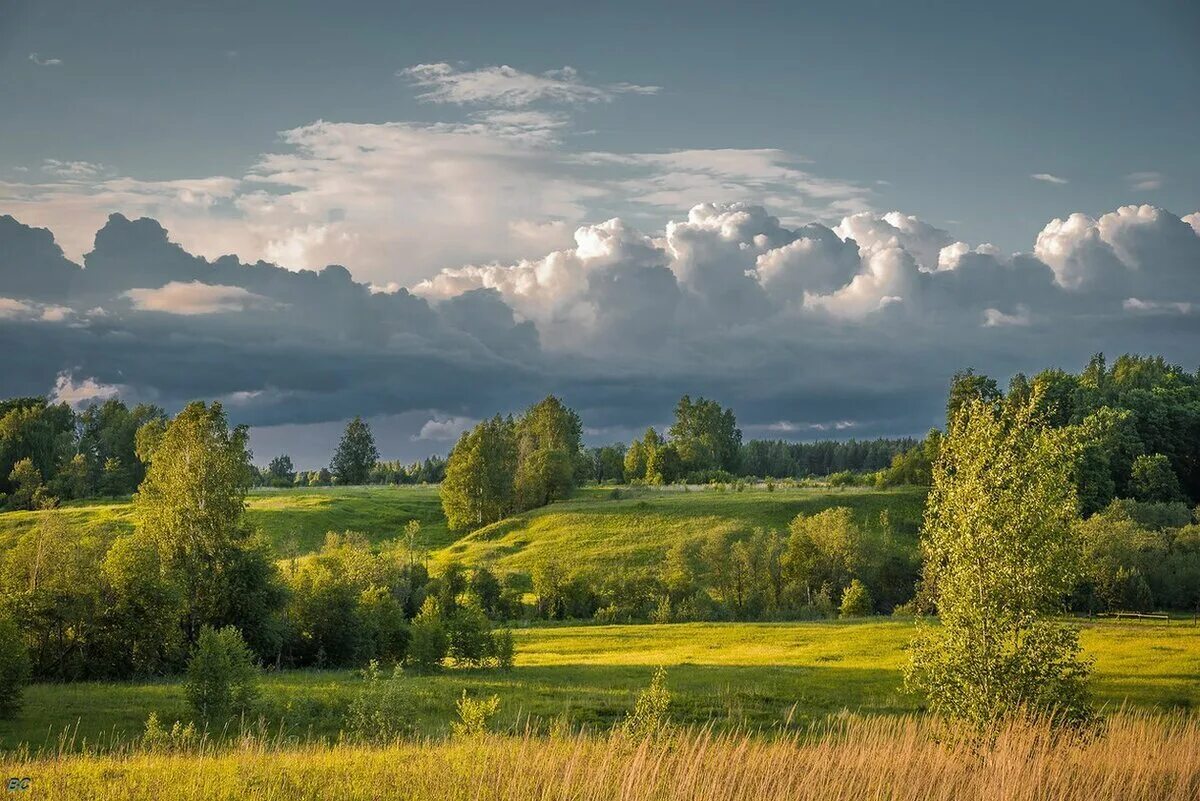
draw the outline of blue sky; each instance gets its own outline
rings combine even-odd
[[[824,302],[812,285],[788,284],[796,298],[784,299],[761,260],[815,221],[863,247],[862,271],[881,287],[884,267],[869,263],[867,221],[896,209],[939,234],[911,228],[901,244],[924,275],[937,271],[938,249],[956,241],[1005,263],[1017,252],[1034,253],[1059,287],[1075,291],[1073,275],[1104,273],[1084,246],[1095,236],[1131,271],[1147,271],[1123,243],[1124,221],[1104,217],[1127,205],[1153,207],[1169,217],[1125,216],[1166,232],[1154,258],[1183,259],[1164,271],[1190,270],[1191,243],[1176,234],[1200,205],[1200,9],[1184,2],[1026,4],[709,4],[120,3],[15,2],[0,9],[0,214],[51,231],[69,259],[81,264],[110,213],[153,217],[188,251],[212,259],[226,253],[314,270],[335,262],[373,288],[413,293],[436,309],[466,291],[493,291],[540,339],[537,360],[571,347],[603,354],[601,319],[622,317],[604,302],[580,296],[569,275],[530,292],[516,271],[484,272],[569,251],[588,262],[576,230],[614,218],[660,244],[669,241],[671,221],[703,229],[717,216],[689,222],[689,209],[701,203],[758,205],[776,222],[728,223],[760,257],[758,279],[775,304],[854,316],[914,297],[882,294]],[[796,389],[731,393],[758,417],[756,434],[917,433],[934,421],[944,381],[937,378],[904,420],[862,418],[843,430],[823,411],[811,422],[793,420],[808,396]],[[952,356],[1003,372],[1077,361],[1092,343],[1030,352],[1005,340],[995,329],[1038,327],[1034,305],[1014,296],[979,306],[987,336]],[[472,420],[487,411],[446,397],[437,406],[404,400],[370,411],[404,420],[397,456],[444,445],[414,438],[427,421]],[[171,403],[179,400],[147,375],[141,387],[116,380],[127,366],[83,363],[66,345],[54,372],[12,382],[21,392],[62,374]],[[1122,310],[1163,312],[1189,303],[1171,277],[1149,301],[1125,286]],[[1194,314],[1156,323],[1152,346],[1187,357]],[[716,287],[701,267],[671,251],[668,268],[691,299]],[[617,436],[664,416],[653,410],[597,409]],[[879,322],[863,317],[823,347],[833,360],[860,352],[864,328]],[[963,365],[912,354],[911,380],[894,386],[898,393]],[[245,412],[259,425],[338,425],[332,413],[289,414]],[[836,367],[816,394],[854,393],[865,382]],[[626,374],[630,368],[599,355],[581,386]],[[723,389],[698,361],[680,373],[670,392],[700,383]],[[704,313],[727,322],[758,307],[721,307],[709,296]],[[625,260],[631,237],[609,231],[601,237]],[[245,386],[239,399],[286,388]],[[723,266],[738,281],[753,261]],[[742,291],[724,277],[722,303]],[[1113,337],[1118,350],[1147,343]],[[687,365],[686,353],[660,357]]]

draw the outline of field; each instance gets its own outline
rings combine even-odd
[[[714,532],[730,534],[747,533],[758,527],[783,530],[798,513],[810,514],[837,505],[850,506],[861,521],[873,525],[886,508],[894,531],[915,543],[921,516],[924,490],[909,488],[885,491],[791,487],[769,491],[761,487],[740,492],[695,488],[685,492],[678,489],[635,489],[589,488],[574,498],[510,518],[470,533],[435,555],[442,559],[457,558],[468,564],[487,564],[500,571],[527,571],[541,560],[556,560],[600,573],[613,567],[648,564],[681,539],[698,539]]]
[[[502,571],[528,571],[538,560],[549,559],[595,571],[652,562],[679,539],[703,537],[711,532],[748,533],[757,527],[783,529],[799,511],[810,514],[835,505],[850,506],[864,523],[875,523],[886,508],[895,533],[916,542],[924,490],[909,488],[885,491],[780,486],[772,493],[761,487],[742,492],[641,488],[615,488],[586,487],[574,498],[518,515],[459,538],[447,529],[436,486],[370,486],[251,491],[247,506],[247,521],[267,534],[281,556],[305,555],[319,548],[327,532],[353,530],[364,534],[374,542],[398,538],[409,520],[421,521],[420,547],[426,550],[435,564],[456,558],[469,565],[484,564]],[[70,503],[53,513],[64,517],[70,530],[117,534],[133,530],[132,508],[128,500]],[[40,512],[0,512],[0,552],[37,524]]]
[[[598,730],[609,727],[625,714],[657,665],[667,667],[675,720],[682,723],[765,729],[806,725],[850,712],[891,716],[919,711],[918,700],[903,691],[900,671],[913,623],[886,620],[773,624],[746,623],[612,626],[546,626],[516,630],[518,655],[515,669],[508,673],[451,670],[434,677],[403,676],[399,681],[417,734],[442,736],[454,714],[454,702],[465,688],[473,695],[497,694],[502,702],[496,725],[504,729],[531,724],[545,731],[555,719]],[[1094,688],[1097,700],[1112,710],[1124,705],[1145,710],[1192,710],[1200,707],[1200,627],[1179,620],[1170,622],[1110,622],[1085,624],[1082,638],[1086,653],[1096,659]],[[175,680],[148,683],[36,685],[28,690],[26,709],[17,721],[0,723],[0,743],[9,748],[20,742],[53,747],[68,728],[78,745],[117,742],[139,733],[151,711],[167,722],[188,717],[181,686]],[[288,671],[266,675],[261,715],[293,734],[336,738],[347,706],[362,687],[362,679],[351,671]]]
[[[250,740],[228,750],[0,759],[0,771],[27,783],[21,797],[36,799],[244,799],[290,801],[301,799],[404,799],[408,801],[543,799],[670,801],[845,799],[1036,801],[1194,801],[1200,788],[1200,724],[1195,717],[1149,717],[1122,713],[1104,723],[1104,736],[1063,736],[1038,723],[1005,726],[985,754],[970,740],[952,739],[933,721],[910,718],[848,718],[823,732],[767,738],[692,730],[644,741],[575,734],[549,736],[476,736],[429,742],[398,741],[379,747],[350,744],[277,748],[273,741]]]

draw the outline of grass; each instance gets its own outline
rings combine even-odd
[[[900,672],[914,624],[891,620],[802,623],[749,623],[607,626],[550,626],[516,630],[518,656],[513,672],[449,670],[438,676],[405,676],[401,680],[416,734],[444,735],[461,691],[501,697],[500,726],[531,720],[545,730],[554,719],[598,729],[608,728],[625,714],[657,665],[667,666],[675,719],[680,723],[768,729],[827,720],[845,713],[899,715],[919,711],[918,699],[903,691]],[[1159,711],[1200,709],[1200,629],[1189,622],[1104,622],[1083,625],[1082,642],[1086,653],[1096,659],[1093,687],[1097,701],[1111,709],[1122,706]],[[87,683],[33,686],[27,691],[27,705],[19,720],[0,723],[0,746],[53,746],[64,729],[75,729],[79,743],[111,743],[139,734],[151,711],[167,722],[188,717],[181,686],[176,680],[144,683]],[[363,683],[352,671],[309,671],[266,674],[262,714],[274,724],[284,720],[292,733],[336,737],[346,708]]]
[[[159,799],[252,799],[256,801],[319,799],[402,799],[418,801],[553,799],[637,799],[641,801],[713,801],[731,799],[849,799],[1038,801],[1194,801],[1200,791],[1200,717],[1120,715],[1110,719],[1099,733],[1073,736],[1054,731],[1043,722],[1018,722],[1001,729],[988,748],[963,738],[947,738],[945,729],[927,718],[851,718],[822,733],[769,738],[691,730],[637,743],[618,736],[485,736],[424,742],[398,741],[383,747],[308,744],[296,748],[253,739],[233,748],[180,753],[122,753],[104,756],[19,757],[0,762],[4,776],[29,777],[29,799]]]
[[[362,533],[375,542],[399,537],[408,521],[416,518],[423,524],[419,546],[431,550],[443,548],[455,540],[447,530],[436,486],[370,486],[366,487],[322,487],[278,490],[256,489],[249,494],[247,505],[247,519],[250,525],[262,529],[270,538],[280,553],[302,555],[319,549],[327,532],[353,530]],[[102,532],[114,536],[132,531],[134,524],[131,502],[127,499],[68,503],[53,512],[65,519],[69,529],[84,532]],[[39,522],[41,512],[0,512],[0,552],[9,547]]]
[[[714,531],[743,535],[758,527],[784,529],[797,512],[813,513],[835,505],[850,506],[862,522],[874,525],[885,508],[898,535],[915,543],[925,491],[911,488],[889,490],[800,488],[781,486],[772,492],[757,487],[741,492],[692,489],[621,488],[615,501],[612,488],[589,487],[580,490],[574,498],[519,515],[462,537],[447,529],[436,486],[326,487],[251,491],[247,505],[247,521],[267,533],[281,556],[301,556],[319,549],[327,531],[358,531],[374,542],[398,538],[408,520],[417,519],[423,524],[419,547],[429,550],[435,565],[455,558],[469,565],[485,564],[503,571],[529,572],[539,561],[550,560],[596,572],[622,567],[652,564],[678,539],[700,538]],[[129,500],[73,502],[53,512],[66,518],[68,529],[113,537],[132,530],[134,523]],[[0,512],[0,553],[38,523],[40,512]]]
[[[850,506],[861,521],[874,525],[885,509],[897,534],[915,543],[923,506],[925,490],[914,488],[886,490],[779,487],[773,493],[759,487],[740,492],[706,489],[620,489],[614,500],[612,488],[587,488],[575,497],[501,521],[466,535],[435,555],[440,560],[456,558],[467,564],[485,564],[502,571],[528,572],[541,561],[547,560],[600,573],[614,568],[655,563],[674,543],[682,539],[699,539],[715,531],[733,535],[750,533],[756,527],[784,530],[797,513],[811,514],[836,505]]]

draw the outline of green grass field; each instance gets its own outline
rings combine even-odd
[[[837,490],[802,487],[781,487],[772,492],[760,487],[739,492],[705,489],[620,489],[615,500],[612,488],[592,487],[581,492],[574,498],[521,514],[470,533],[435,555],[439,559],[457,558],[467,564],[486,564],[502,572],[529,570],[541,560],[551,560],[599,573],[616,567],[651,563],[681,539],[700,539],[712,533],[747,534],[757,527],[784,530],[797,513],[811,514],[833,506],[850,506],[860,520],[873,525],[886,508],[894,531],[915,542],[922,512],[924,490],[911,488],[883,491],[857,489]]]
[[[885,508],[896,533],[915,542],[925,491],[911,488],[884,491],[780,486],[772,493],[760,487],[741,492],[692,489],[619,488],[619,499],[613,499],[613,488],[589,487],[579,491],[576,497],[518,515],[461,537],[447,530],[436,486],[367,486],[251,491],[247,506],[247,522],[268,534],[281,556],[305,555],[319,548],[327,531],[359,531],[375,542],[398,538],[408,520],[417,519],[423,524],[419,546],[429,551],[435,565],[455,558],[469,565],[484,564],[504,572],[527,571],[546,558],[591,571],[651,563],[679,539],[700,538],[716,531],[732,534],[748,533],[757,527],[784,529],[797,512],[812,513],[837,505],[850,506],[862,522],[874,525]],[[115,535],[133,530],[132,508],[128,500],[69,503],[53,513],[64,517],[69,529]],[[0,512],[0,552],[38,523],[40,512]]]
[[[247,505],[247,519],[250,525],[262,529],[282,553],[304,554],[319,548],[327,532],[353,530],[364,534],[375,542],[399,537],[408,521],[415,519],[422,523],[421,547],[432,550],[443,548],[455,539],[447,530],[436,486],[371,486],[367,487],[321,487],[283,490],[257,489],[250,493]],[[126,500],[91,501],[67,504],[53,512],[65,519],[69,529],[90,532],[108,531],[113,536],[133,529],[132,504]],[[0,551],[9,546],[39,522],[41,512],[0,512]]]
[[[901,669],[914,624],[903,621],[867,621],[764,624],[743,623],[611,626],[550,626],[516,630],[519,657],[512,672],[449,670],[438,676],[404,676],[400,680],[417,733],[443,734],[453,716],[454,701],[465,688],[473,694],[497,694],[501,700],[500,727],[531,719],[542,727],[557,719],[603,728],[622,718],[657,665],[668,668],[674,719],[680,722],[766,728],[805,723],[844,711],[893,715],[919,709],[917,699],[902,690]],[[1179,620],[1170,622],[1109,622],[1084,624],[1082,640],[1087,655],[1095,658],[1094,690],[1097,700],[1111,709],[1125,704],[1142,709],[1178,710],[1200,708],[1200,627]],[[75,730],[76,744],[113,742],[138,734],[151,711],[167,721],[188,717],[182,690],[178,680],[144,683],[36,685],[28,690],[25,710],[17,720],[0,723],[0,742],[6,749],[25,741],[33,746],[54,745],[64,730]],[[275,724],[285,720],[290,732],[335,737],[345,710],[363,682],[351,671],[288,671],[265,676],[262,713]]]

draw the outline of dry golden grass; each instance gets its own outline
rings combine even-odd
[[[284,747],[251,740],[238,747],[172,754],[136,753],[102,756],[67,755],[0,761],[1,775],[30,777],[27,799],[280,799],[408,799],[415,801],[464,799],[600,799],[716,801],[720,799],[896,799],[980,799],[1012,801],[1194,801],[1200,797],[1200,717],[1117,714],[1092,736],[1055,735],[1044,723],[1014,724],[1000,731],[992,747],[983,749],[950,737],[932,720],[915,718],[854,718],[821,735],[773,737],[684,732],[639,744],[613,736],[578,735],[555,737],[491,735],[475,739],[397,743],[386,747],[344,745]]]

